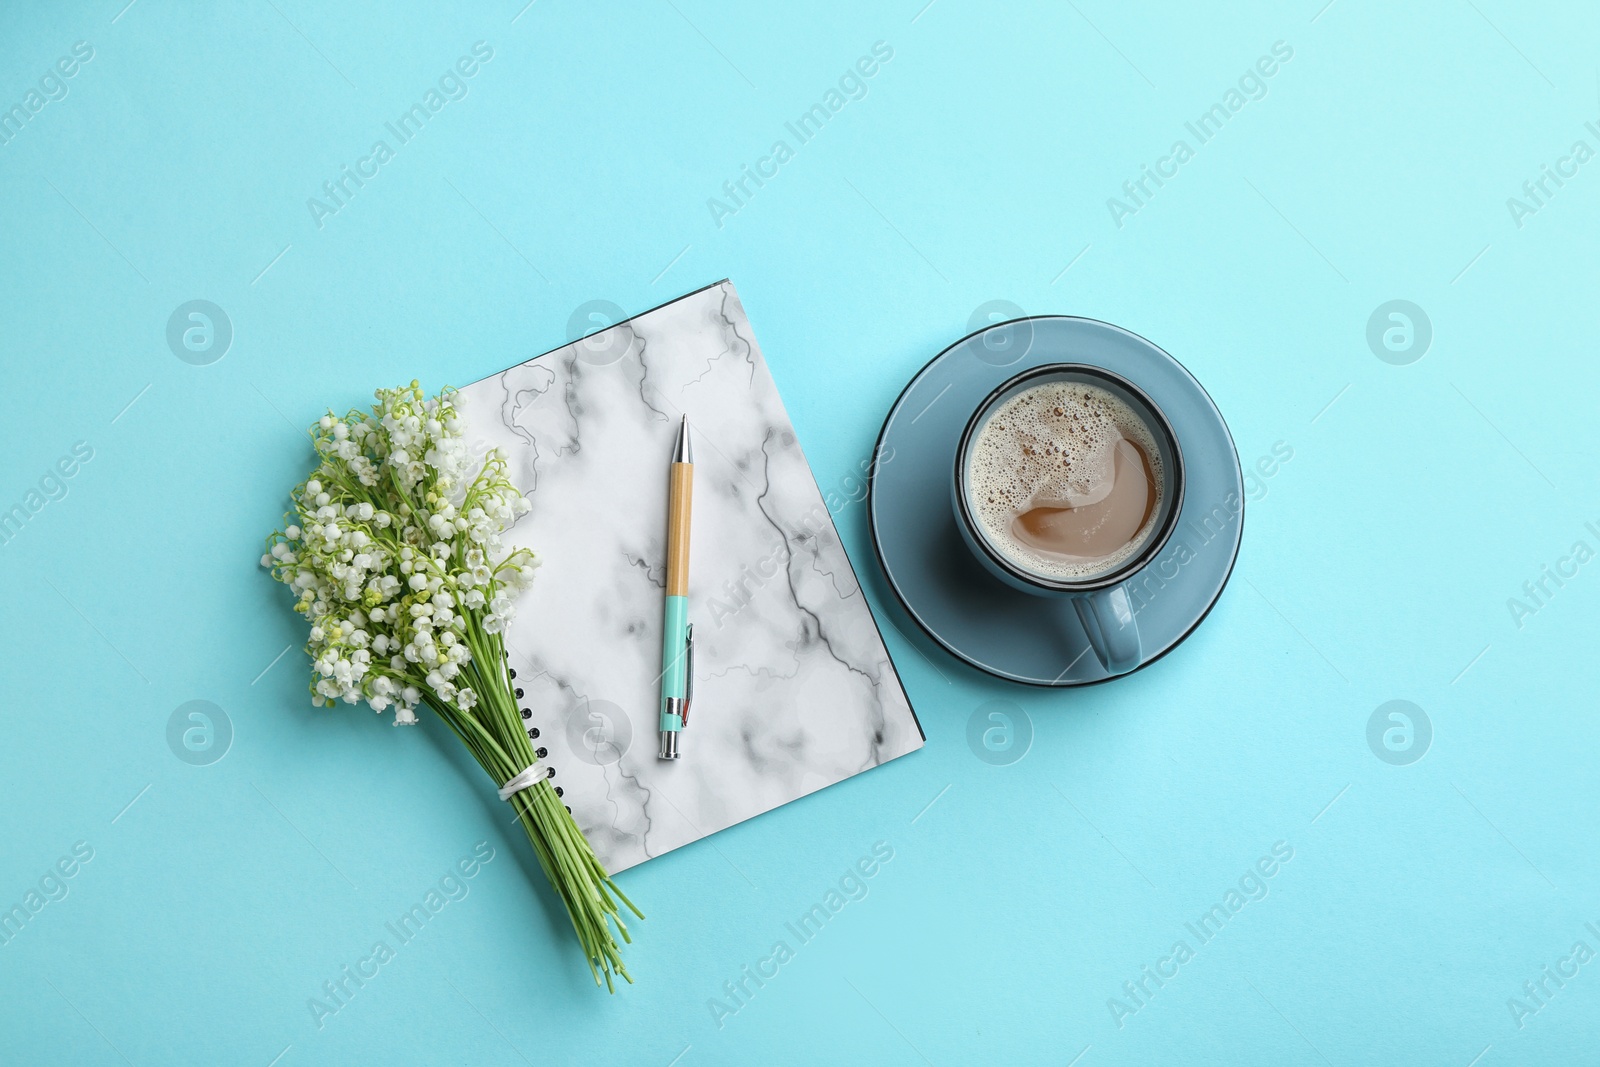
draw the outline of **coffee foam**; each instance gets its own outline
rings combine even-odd
[[[1152,430],[1127,403],[1107,390],[1079,381],[1044,382],[1012,397],[994,410],[969,445],[966,474],[967,501],[992,546],[1022,568],[1049,578],[1079,580],[1107,572],[1136,553],[1148,539],[1160,515],[1164,481],[1160,454]],[[1102,501],[1112,490],[1116,444],[1125,439],[1136,445],[1149,459],[1159,503],[1132,539],[1108,556],[1088,558],[1041,552],[1018,541],[1012,532],[1013,520],[1035,507],[1081,507]]]

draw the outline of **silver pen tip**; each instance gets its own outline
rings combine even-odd
[[[689,423],[686,414],[682,417],[673,456],[673,463],[693,463]]]

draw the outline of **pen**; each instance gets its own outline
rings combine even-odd
[[[693,464],[687,415],[683,415],[670,467],[667,539],[666,588],[663,636],[663,663],[658,758],[669,761],[680,758],[679,735],[687,723],[693,688],[693,626],[687,622],[688,568],[689,563]]]

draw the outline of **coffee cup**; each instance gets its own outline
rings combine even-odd
[[[1183,485],[1183,456],[1169,420],[1142,390],[1118,374],[1085,364],[1059,363],[1034,367],[1001,383],[973,411],[960,438],[952,480],[952,499],[962,539],[982,565],[1000,581],[1029,594],[1069,599],[1091,647],[1108,675],[1124,674],[1140,665],[1142,653],[1137,621],[1124,583],[1159,554],[1176,525]]]

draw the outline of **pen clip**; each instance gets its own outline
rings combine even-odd
[[[682,723],[686,726],[692,701],[694,686],[694,652],[693,623],[687,626],[685,653],[685,694],[682,707],[681,718]]]

